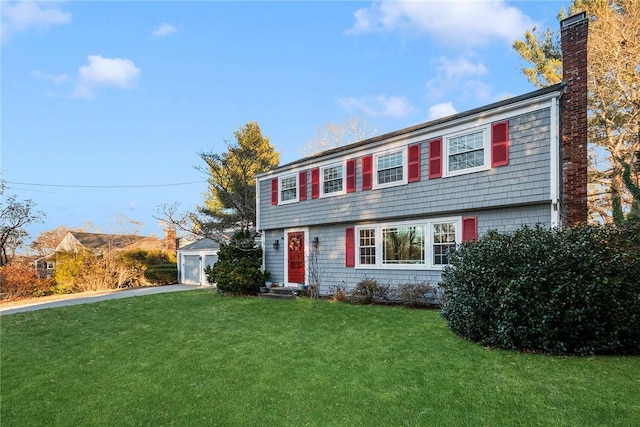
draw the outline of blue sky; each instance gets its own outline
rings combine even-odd
[[[317,135],[317,129],[327,123],[339,123],[358,114],[378,135],[534,90],[519,70],[523,64],[510,45],[532,26],[557,28],[557,12],[569,1],[465,1],[361,2],[357,1],[237,2],[202,1],[194,2],[13,2],[1,1],[1,178],[10,183],[5,194],[33,200],[46,215],[46,222],[28,227],[32,237],[58,226],[77,227],[90,223],[102,232],[127,232],[126,219],[144,223],[143,233],[162,235],[156,217],[158,206],[178,202],[183,210],[190,210],[202,203],[206,177],[195,168],[201,165],[199,151],[224,152],[236,129],[255,120],[280,154],[282,164],[301,158],[304,145]]]

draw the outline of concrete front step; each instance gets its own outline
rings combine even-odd
[[[279,299],[294,299],[298,296],[303,294],[304,291],[296,287],[273,287],[268,289],[268,291],[263,293],[259,293],[258,297],[262,298]]]

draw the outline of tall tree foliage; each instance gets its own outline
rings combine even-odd
[[[620,222],[626,217],[640,216],[640,2],[633,0],[574,0],[569,9],[569,15],[582,11],[586,12],[590,18],[588,50],[589,130],[590,153],[589,186],[589,209],[591,219]],[[549,28],[541,34],[534,28],[525,33],[524,39],[514,42],[513,47],[532,67],[523,67],[522,71],[533,85],[541,87],[561,82],[561,54],[558,37]],[[563,8],[558,15],[560,20],[568,15]]]
[[[324,151],[346,145],[374,136],[377,129],[371,129],[366,119],[362,116],[353,116],[340,123],[327,123],[317,128],[317,135],[306,143],[302,150],[302,155],[312,155]]]
[[[16,249],[25,243],[25,241],[28,236],[25,226],[35,222],[41,222],[45,215],[42,211],[35,211],[35,204],[31,199],[19,201],[15,195],[4,198],[4,194],[6,187],[4,181],[0,181],[0,266],[8,264]]]
[[[199,208],[200,215],[192,215],[192,220],[202,233],[232,229],[248,230],[256,224],[256,175],[270,170],[278,166],[281,157],[275,150],[268,137],[264,137],[257,122],[249,122],[234,132],[235,142],[227,142],[227,151],[223,153],[205,152],[199,154],[206,166],[199,168],[209,175],[208,181],[209,187],[203,207]]]

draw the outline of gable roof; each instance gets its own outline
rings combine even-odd
[[[506,108],[510,108],[510,106],[527,102],[533,102],[537,98],[553,96],[556,93],[562,93],[565,88],[565,83],[560,83],[544,88],[462,112],[391,132],[369,138],[349,144],[317,153],[311,155],[277,167],[269,171],[257,175],[256,177],[259,178],[273,174],[280,170],[292,168],[298,165],[312,162],[321,158],[336,156],[341,153],[369,145],[374,146],[390,139],[430,129],[449,125],[450,123],[466,119],[470,117],[494,110]]]
[[[153,248],[162,248],[162,243],[159,238],[144,236],[134,235],[79,232],[72,231],[67,234],[58,245],[55,250],[58,251],[71,251],[80,247],[93,250],[136,248],[144,248],[148,249]]]
[[[184,246],[178,249],[178,251],[204,250],[208,250],[211,249],[216,250],[220,248],[220,244],[212,239],[205,238],[191,243]]]

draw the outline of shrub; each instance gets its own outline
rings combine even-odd
[[[351,292],[348,297],[349,302],[360,304],[383,304],[389,302],[389,285],[380,285],[375,279],[369,278],[363,278]]]
[[[640,266],[639,247],[640,221],[620,227],[584,225],[559,231],[536,227],[525,227],[514,232],[503,234],[491,231],[477,242],[464,242],[451,256],[451,264],[443,272],[442,286],[446,302],[442,312],[451,328],[466,338],[486,345],[507,349],[531,350],[554,354],[640,354]]]
[[[52,293],[50,289],[53,283],[51,279],[41,279],[37,278],[33,266],[22,264],[8,264],[0,267],[0,290],[1,298],[5,300],[10,300],[34,297],[48,295]]]
[[[209,283],[216,283],[219,292],[237,295],[254,295],[258,293],[260,287],[264,285],[268,273],[261,272],[262,256],[262,249],[257,246],[249,231],[238,231],[233,236],[229,243],[223,243],[219,249],[217,262],[212,266],[206,266],[205,271]]]
[[[175,263],[175,257],[166,252],[154,250],[111,251],[95,254],[88,251],[68,252],[60,252],[56,254],[56,266],[54,272],[54,278],[58,289],[65,293],[142,286],[150,283],[157,284],[175,283],[177,276],[177,267]],[[146,273],[150,269],[155,271]]]
[[[330,296],[330,302],[343,302],[348,300],[348,293],[346,289],[346,284],[331,286],[329,290]]]
[[[163,264],[153,265],[149,266],[144,272],[144,277],[149,283],[166,285],[167,284],[172,284],[177,282],[177,265],[172,263]]]
[[[416,308],[419,307],[434,307],[439,305],[438,288],[425,282],[422,283],[414,284],[408,283],[399,285],[397,291],[397,297],[400,303],[407,306]]]

